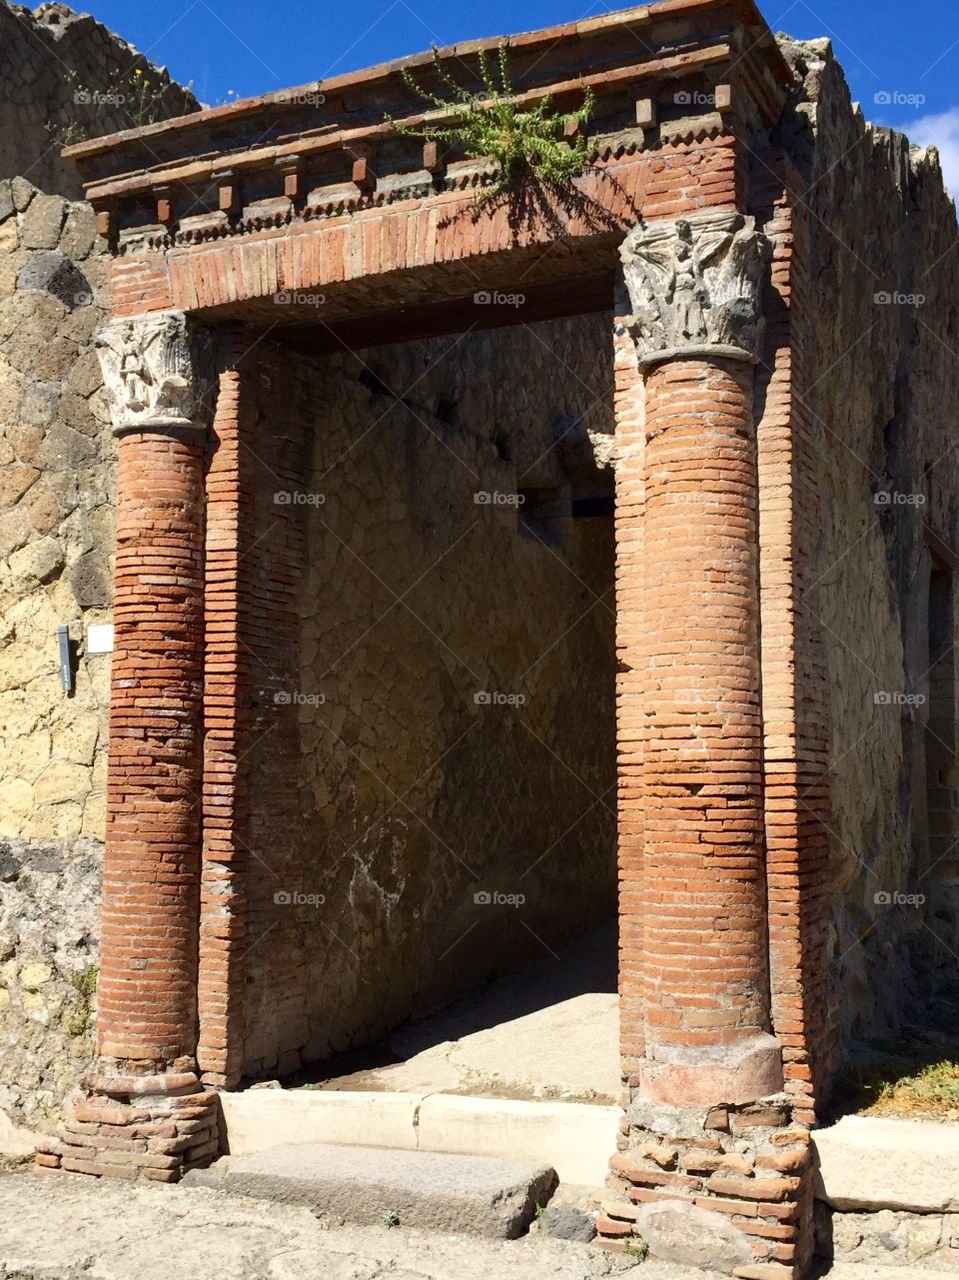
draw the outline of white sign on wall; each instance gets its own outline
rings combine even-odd
[[[114,624],[93,624],[88,627],[86,651],[90,655],[97,654],[112,653],[114,648]]]

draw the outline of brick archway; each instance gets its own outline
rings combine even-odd
[[[670,0],[508,41],[521,99],[575,103],[588,83],[598,95],[587,169],[566,194],[544,191],[478,205],[490,166],[399,138],[383,115],[417,123],[399,66],[430,75],[427,56],[69,148],[113,251],[112,320],[100,342],[120,448],[118,554],[99,1061],[59,1157],[63,1168],[108,1175],[116,1164],[167,1180],[213,1151],[214,1090],[238,1082],[230,1051],[243,981],[242,858],[236,836],[244,819],[242,669],[249,603],[241,578],[249,479],[241,454],[248,392],[234,356],[237,325],[317,335],[311,292],[323,291],[323,342],[349,345],[457,331],[476,288],[509,291],[521,277],[535,318],[614,307],[616,398],[620,964],[623,1070],[633,1094],[600,1230],[610,1248],[647,1224],[644,1205],[666,1203],[722,1221],[730,1271],[748,1263],[801,1268],[809,1246],[808,1127],[831,1065],[818,1005],[823,794],[813,781],[822,759],[816,698],[817,636],[804,633],[794,594],[813,517],[801,484],[809,436],[792,383],[805,340],[789,309],[802,268],[789,188],[799,183],[770,141],[790,75],[751,0]],[[460,69],[484,42],[444,52]],[[215,448],[204,457],[215,407]]]

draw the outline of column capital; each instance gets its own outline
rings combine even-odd
[[[644,371],[667,360],[716,357],[757,363],[762,329],[761,292],[771,248],[765,236],[756,230],[755,219],[738,213],[705,210],[680,219],[650,223],[630,230],[620,250],[633,315],[627,322],[637,344],[640,366]]]
[[[212,343],[209,331],[193,322],[184,311],[171,311],[114,319],[103,325],[96,336],[96,346],[109,399],[115,435],[144,431],[202,433],[208,429],[213,378]]]

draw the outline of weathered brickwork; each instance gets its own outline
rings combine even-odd
[[[254,621],[243,607],[256,576],[249,552],[256,536],[249,516],[255,502],[252,407],[238,360],[244,349],[241,335],[225,332],[219,347],[217,401],[206,470],[204,672],[203,842],[201,870],[198,981],[199,1035],[198,1061],[209,1083],[232,1084],[242,1075],[243,1041],[241,1030],[244,978],[240,958],[247,945],[244,879],[249,867],[251,806],[249,777],[241,769],[252,727],[250,692],[254,679]]]
[[[644,387],[635,344],[627,328],[629,305],[624,286],[618,290],[614,328],[614,407],[616,426],[616,643],[617,659],[616,720],[617,760],[620,1046],[624,1077],[635,1076],[643,1059],[645,1047],[645,998],[643,986],[644,857],[643,752],[643,650],[641,626],[645,466]]]
[[[771,1006],[774,1026],[782,1047],[785,1088],[798,1106],[794,1118],[807,1124],[813,1119],[816,1095],[828,1091],[836,1065],[837,1041],[825,995],[828,978],[828,835],[831,820],[827,765],[829,710],[824,668],[827,635],[819,619],[815,558],[821,524],[820,491],[816,478],[816,454],[805,390],[809,383],[809,348],[814,330],[803,309],[807,288],[808,226],[794,211],[803,185],[788,157],[771,151],[757,160],[751,185],[752,201],[773,247],[764,354],[756,377],[760,551],[765,825]]]
[[[586,237],[634,225],[640,207],[647,218],[668,217],[692,208],[728,207],[742,181],[732,140],[716,127],[696,143],[677,139],[650,156],[636,156],[636,145],[597,151],[593,171],[583,178],[583,211],[551,207],[549,194],[543,196],[543,209],[518,228],[508,207],[495,208],[484,217],[481,232],[472,216],[475,200],[470,183],[452,181],[442,195],[392,202],[358,201],[354,212],[324,203],[308,204],[306,221],[297,223],[295,202],[286,200],[278,210],[262,214],[254,200],[238,222],[225,222],[219,215],[197,216],[195,228],[175,236],[131,233],[123,237],[123,252],[113,261],[112,308],[116,316],[168,309],[203,310],[260,297],[270,303],[279,292],[295,293],[323,287],[349,298],[342,286],[353,281],[368,289],[367,278],[388,272],[442,266],[477,254],[488,260],[482,284],[507,288],[524,276],[514,258],[505,258],[548,243],[555,221],[561,221],[570,237]],[[247,233],[238,244],[231,239],[238,231]],[[171,251],[161,256],[154,250],[168,246]],[[142,256],[143,240],[153,252]],[[463,280],[476,282],[476,275],[468,272]],[[599,220],[593,209],[604,210]]]
[[[202,487],[203,443],[133,431],[119,441],[115,622],[116,632],[110,717],[110,801],[102,915],[102,944],[105,955],[99,986],[99,1050],[107,1058],[164,1061],[191,1053],[193,1046],[182,1039],[195,1017],[196,985],[194,946],[198,906],[197,848],[200,826],[200,721],[202,713]]]
[[[74,1102],[70,1116],[53,1137],[42,1139],[38,1144],[34,1169],[39,1174],[80,1173],[115,1179],[176,1182],[185,1170],[207,1164],[220,1150],[216,1094],[202,1088],[187,1059],[171,1063],[171,1070],[161,1074],[88,1073],[81,1081],[82,1097]]]
[[[761,839],[761,740],[757,622],[758,582],[752,368],[693,360],[659,365],[646,382],[643,614],[642,644],[647,666],[644,694],[645,893],[644,936],[647,1058],[657,1058],[656,1046],[698,1047],[750,1036],[768,1026],[766,959],[764,945],[765,890]],[[676,1059],[668,1059],[675,1081]]]
[[[789,1126],[790,1106],[785,1096],[737,1106],[725,1105],[711,1108],[665,1107],[637,1098],[622,1122],[621,1151],[611,1159],[608,1190],[597,1225],[603,1247],[619,1253],[634,1233],[648,1240],[656,1253],[663,1254],[663,1246],[681,1240],[687,1261],[755,1280],[774,1280],[800,1272],[811,1251],[812,1190],[809,1178],[810,1152],[808,1129]]]

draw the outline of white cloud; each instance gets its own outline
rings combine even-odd
[[[912,144],[923,146],[933,145],[938,148],[946,185],[952,195],[959,197],[959,106],[943,113],[925,116],[901,127]]]

